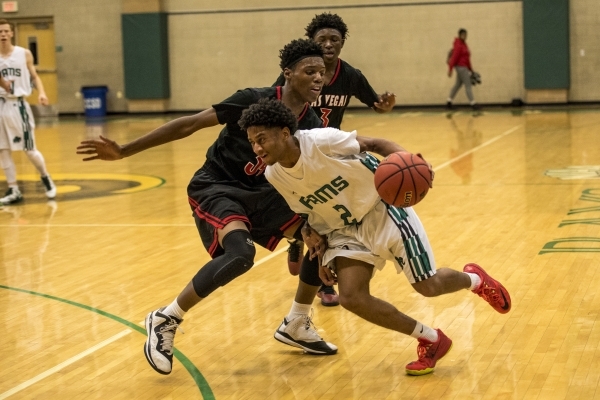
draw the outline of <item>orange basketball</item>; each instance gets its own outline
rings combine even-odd
[[[414,154],[407,152],[397,152],[391,154],[381,161],[375,172],[374,177],[375,186],[379,195],[384,202],[397,207],[410,207],[415,205],[421,201],[426,195],[432,184],[433,178],[428,165],[420,155]]]

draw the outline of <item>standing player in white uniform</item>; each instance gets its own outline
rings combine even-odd
[[[385,139],[368,138],[331,128],[297,131],[294,115],[281,103],[262,100],[245,111],[238,124],[246,131],[254,151],[268,166],[264,175],[285,199],[292,210],[306,217],[310,226],[303,227],[303,237],[310,248],[318,237],[314,232],[326,236],[327,246],[322,246],[320,274],[325,283],[333,283],[336,273],[339,289],[340,305],[371,323],[414,337],[418,339],[418,360],[407,364],[406,373],[413,375],[422,375],[432,372],[437,361],[449,351],[453,342],[439,329],[433,329],[400,312],[393,305],[370,295],[369,284],[375,268],[382,269],[387,259],[394,263],[398,272],[403,272],[415,290],[425,296],[431,297],[464,289],[470,289],[483,298],[498,312],[507,313],[511,308],[510,297],[505,288],[476,264],[467,264],[461,272],[447,268],[436,269],[434,257],[423,226],[412,208],[397,208],[383,203],[376,192],[373,182],[373,172],[377,164],[374,157],[364,152],[371,151],[385,156],[405,149]]]
[[[32,53],[27,49],[12,44],[12,39],[14,35],[13,25],[4,19],[0,19],[0,73],[3,79],[10,83],[10,90],[4,87],[0,88],[0,164],[4,170],[8,186],[8,190],[4,197],[0,198],[0,205],[5,205],[17,203],[24,200],[17,183],[15,163],[12,158],[11,151],[23,150],[39,172],[46,191],[46,195],[50,200],[56,196],[56,188],[47,171],[43,155],[36,149],[34,133],[35,124],[31,109],[25,98],[32,93],[32,81],[39,92],[39,102],[43,105],[48,105],[48,100],[42,82],[37,73],[34,66]]]

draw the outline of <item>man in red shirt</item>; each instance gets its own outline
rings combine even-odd
[[[470,61],[470,52],[466,43],[467,33],[466,29],[460,29],[458,33],[458,37],[455,39],[452,52],[448,62],[449,67],[448,76],[452,77],[452,68],[456,69],[457,75],[456,82],[450,92],[447,102],[447,107],[452,109],[452,101],[460,88],[464,83],[467,96],[470,102],[471,107],[476,110],[479,108],[474,99],[472,91],[471,77],[473,70]]]

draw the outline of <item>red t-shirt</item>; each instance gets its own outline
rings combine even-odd
[[[470,52],[467,45],[463,40],[459,38],[455,38],[452,55],[448,63],[450,72],[455,66],[460,66],[467,67],[471,72],[472,70],[470,59]]]

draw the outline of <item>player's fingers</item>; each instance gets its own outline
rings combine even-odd
[[[96,149],[89,149],[85,150],[79,150],[78,149],[77,154],[93,154],[98,153],[94,150]]]
[[[328,269],[321,266],[319,266],[319,270],[318,271],[319,277],[321,280],[322,281],[327,284],[328,278],[325,270]]]
[[[311,260],[315,259],[314,258],[317,254],[314,247],[310,247],[308,248],[309,254],[309,259]]]
[[[333,275],[331,271],[328,267],[324,266],[320,266],[319,271],[319,275],[324,284],[331,286],[335,283]]]
[[[79,143],[81,144],[77,147],[79,148],[95,146],[98,142],[93,140],[86,140]]]
[[[82,159],[82,161],[89,161],[99,159],[99,156],[96,155],[96,156],[85,158]]]

